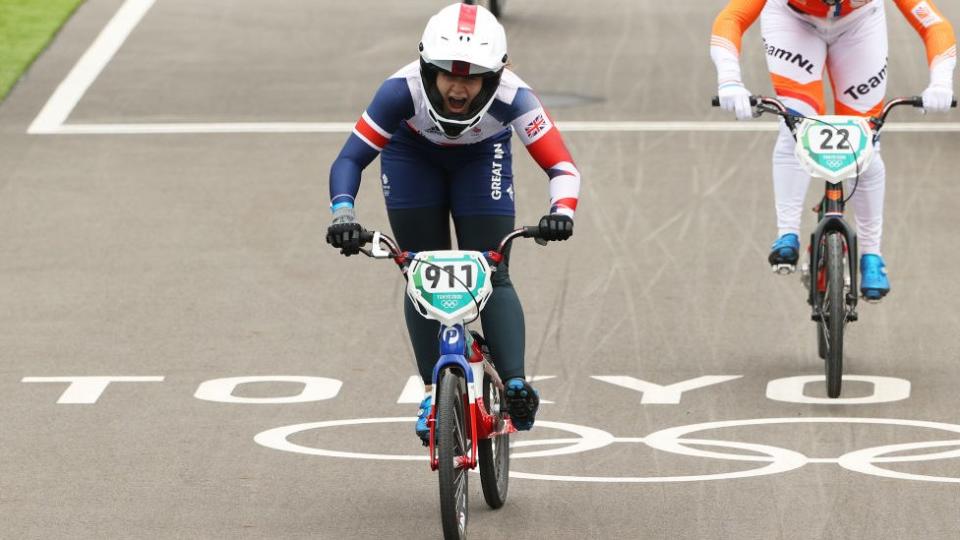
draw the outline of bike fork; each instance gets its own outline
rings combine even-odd
[[[457,468],[475,468],[477,463],[477,397],[475,389],[475,381],[479,378],[482,382],[483,372],[483,364],[467,361],[473,355],[470,349],[471,342],[462,323],[450,326],[441,325],[440,334],[440,357],[434,367],[432,379],[434,389],[431,410],[428,422],[430,430],[429,447],[431,470],[437,470],[439,466],[436,444],[436,416],[439,400],[437,395],[441,375],[448,367],[461,372],[457,375],[445,375],[463,377],[466,389],[466,403],[464,403],[464,419],[468,424],[471,451],[469,456],[459,456]]]
[[[856,309],[858,300],[856,292],[858,288],[858,255],[856,235],[839,214],[826,214],[818,224],[811,236],[810,251],[810,266],[809,275],[805,276],[809,290],[808,303],[812,309],[811,320],[818,321],[822,320],[822,312],[823,308],[819,292],[821,283],[820,277],[826,266],[819,263],[823,255],[821,251],[824,244],[824,239],[827,234],[841,234],[844,238],[846,245],[848,269],[849,273],[849,289],[844,297],[847,308],[846,318],[848,322],[856,321],[858,317]]]

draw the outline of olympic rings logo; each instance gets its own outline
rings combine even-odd
[[[442,300],[440,303],[442,308],[448,309],[452,309],[457,307],[458,306],[460,302],[457,300]]]
[[[549,481],[608,483],[655,483],[709,481],[756,477],[788,472],[812,464],[835,464],[847,470],[885,478],[933,482],[960,483],[960,477],[938,476],[901,472],[888,467],[896,464],[923,462],[960,458],[960,425],[918,420],[843,417],[769,418],[710,422],[667,428],[639,438],[620,438],[596,428],[560,422],[538,421],[536,427],[564,431],[577,436],[573,438],[513,440],[511,459],[537,458],[567,455],[596,450],[618,443],[641,443],[655,450],[691,457],[760,464],[753,469],[707,474],[668,476],[583,476],[525,473],[513,470],[510,477]],[[832,458],[814,458],[790,449],[757,443],[690,437],[700,432],[750,426],[782,425],[786,424],[848,424],[894,426],[931,429],[958,435],[953,439],[891,444],[854,450]],[[307,431],[353,425],[413,422],[415,417],[338,420],[299,424],[270,429],[255,435],[255,442],[267,448],[310,455],[356,459],[421,461],[428,459],[426,455],[404,455],[349,452],[310,447],[290,442],[289,437]],[[902,453],[953,447],[953,449],[922,454]],[[540,446],[551,447],[543,450],[522,451],[522,449]],[[725,450],[739,450],[740,452],[701,449],[704,447]]]
[[[841,158],[826,158],[825,163],[829,168],[835,169],[840,168],[844,164],[844,160]]]

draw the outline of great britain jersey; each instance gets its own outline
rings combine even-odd
[[[477,124],[455,139],[447,138],[428,116],[427,100],[421,81],[419,62],[415,61],[402,68],[382,83],[370,104],[356,123],[351,134],[331,168],[330,177],[331,207],[352,206],[359,189],[362,172],[390,142],[391,137],[399,129],[407,129],[430,144],[438,146],[467,146],[500,136],[509,130],[514,131],[533,158],[549,177],[550,212],[573,216],[576,209],[580,185],[580,174],[572,159],[559,131],[530,87],[509,69],[504,69],[499,87],[490,107]]]

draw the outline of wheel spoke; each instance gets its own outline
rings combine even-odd
[[[459,414],[455,414],[454,419],[453,434],[457,443],[457,450],[461,452],[463,451],[462,437],[463,429],[460,416]]]

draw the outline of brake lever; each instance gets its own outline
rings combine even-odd
[[[372,241],[371,256],[377,258],[388,258],[392,256],[390,252],[381,246],[380,242],[381,238],[381,233],[375,230]]]

